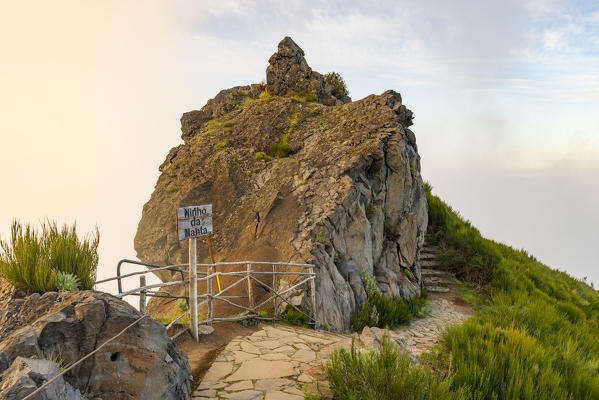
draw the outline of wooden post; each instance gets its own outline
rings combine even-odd
[[[208,299],[209,309],[209,313],[208,317],[210,321],[209,324],[212,325],[213,313],[213,301],[212,297],[213,293],[213,289],[212,278],[211,278],[209,279],[208,280],[208,293],[209,297]],[[212,275],[213,271],[213,266],[209,266],[208,271],[208,276]]]
[[[311,296],[312,316],[313,321],[314,319],[314,323],[316,323],[315,314],[315,277],[316,276],[312,275],[312,278],[310,282]],[[314,272],[314,268],[310,266],[310,272],[313,274]]]
[[[146,289],[142,289],[140,292],[140,302],[139,309],[140,313],[145,315],[146,309]],[[146,279],[145,275],[141,275],[139,279],[140,283],[140,287],[145,287],[146,285]]]
[[[253,309],[254,305],[253,298],[252,284],[251,279],[251,274],[252,268],[251,264],[247,264],[247,276],[248,296],[248,307],[253,310],[251,312],[255,313],[255,309],[254,311]]]
[[[197,243],[196,238],[189,238],[189,269],[190,291],[189,299],[190,307],[190,320],[192,336],[197,341],[199,341],[198,328],[197,296]]]
[[[277,279],[277,271],[276,264],[273,264],[273,288],[275,292],[273,295],[274,297],[274,317],[273,324],[276,323],[276,319],[278,318],[278,299],[277,292],[278,294]]]

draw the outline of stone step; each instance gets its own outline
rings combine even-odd
[[[419,259],[422,260],[427,260],[436,259],[437,257],[437,255],[433,253],[427,253],[421,252],[419,255]]]
[[[430,246],[425,244],[421,249],[421,252],[431,253],[434,254],[438,254],[439,250],[440,250],[439,247],[434,246]]]
[[[446,293],[450,291],[450,289],[446,287],[436,286],[426,287],[425,285],[425,288],[427,292],[436,293]]]
[[[438,269],[434,269],[422,268],[421,271],[422,276],[430,276],[449,277],[453,277],[452,273],[448,271]]]
[[[444,285],[450,285],[455,284],[455,280],[450,278],[437,277],[433,276],[428,276],[430,277],[423,277],[423,283],[425,286]]]
[[[434,260],[419,260],[418,265],[419,263],[420,267],[439,267],[439,265],[438,261]]]

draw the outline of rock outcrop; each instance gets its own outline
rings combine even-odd
[[[412,125],[412,112],[406,108],[399,93],[392,91],[343,104],[332,101],[319,76],[308,67],[302,50],[289,38],[285,38],[269,62],[266,86],[254,85],[222,91],[201,110],[185,113],[182,119],[184,145],[173,148],[160,168],[161,174],[151,198],[145,206],[135,239],[135,246],[139,259],[161,265],[187,263],[187,241],[178,242],[175,217],[176,207],[204,204],[213,204],[215,234],[213,239],[216,256],[228,261],[247,260],[310,262],[316,265],[316,313],[318,324],[326,324],[337,330],[348,330],[352,314],[366,299],[360,271],[374,274],[384,295],[410,297],[420,292],[420,272],[416,262],[427,226],[427,208],[414,133],[407,128]],[[199,261],[209,262],[207,249],[199,244]],[[310,94],[316,101],[306,102],[291,94]],[[157,273],[163,281],[175,278],[165,270]],[[282,148],[290,152],[286,158],[276,151]]]
[[[0,374],[0,394],[3,400],[21,400],[32,393],[39,387],[60,373],[58,365],[51,361],[47,360],[17,357],[9,368]],[[69,384],[64,381],[63,377],[60,377],[48,385],[34,396],[35,400],[78,400],[82,399],[81,394]]]
[[[279,43],[277,52],[271,56],[266,72],[266,91],[271,94],[275,94],[281,96],[292,96],[294,95],[305,96],[326,105],[341,105],[352,100],[348,97],[337,99],[333,94],[333,87],[327,85],[323,76],[319,73],[311,69],[304,58],[304,52],[290,37],[286,37]]]
[[[94,291],[85,291],[74,293],[63,293],[27,294],[10,288],[8,283],[0,278],[0,310],[11,310],[0,315],[0,398],[27,389],[33,382],[38,385],[44,380],[38,371],[43,370],[46,375],[51,374],[51,368],[26,358],[58,358],[66,364],[72,364],[98,347],[141,316],[134,308],[127,303],[108,294]],[[112,341],[91,357],[74,368],[65,375],[65,383],[57,385],[68,391],[79,390],[85,397],[123,400],[136,398],[151,399],[191,399],[191,373],[186,356],[178,352],[167,336],[164,327],[150,318],[145,318]]]

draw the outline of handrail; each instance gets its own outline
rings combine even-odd
[[[116,279],[118,282],[118,286],[119,294],[123,293],[122,292],[122,284],[121,279],[128,276],[132,276],[141,274],[145,274],[150,272],[154,272],[158,270],[169,270],[177,272],[180,272],[182,282],[184,279],[183,273],[187,273],[187,271],[176,268],[178,266],[184,266],[188,264],[181,264],[170,266],[162,266],[154,264],[142,262],[141,261],[126,259],[121,259],[117,265],[117,278],[111,278],[95,282],[97,283],[101,283]],[[134,272],[125,276],[121,276],[121,265],[125,263],[146,266],[154,268],[147,271]]]
[[[129,295],[140,296],[140,309],[144,308],[146,296],[153,297],[184,298],[189,309],[166,327],[172,326],[189,313],[191,299],[188,295],[187,284],[195,281],[197,283],[204,281],[209,282],[208,292],[196,297],[193,305],[200,306],[209,302],[209,317],[199,322],[191,313],[190,323],[199,325],[221,321],[230,321],[251,318],[275,321],[279,319],[277,304],[279,300],[308,317],[311,324],[315,323],[315,287],[314,282],[316,275],[313,264],[260,261],[247,261],[219,262],[211,264],[196,264],[196,267],[207,268],[204,272],[199,272],[204,277],[189,276],[188,280],[185,279],[185,274],[191,275],[189,271],[178,267],[186,267],[190,264],[182,264],[163,266],[130,259],[121,259],[117,265],[117,276],[94,282],[97,284],[117,280],[119,293],[115,296],[121,298]],[[181,280],[148,285],[140,277],[140,287],[123,292],[122,279],[133,276],[157,272],[155,271],[168,270],[180,274]],[[305,284],[310,284],[312,316],[308,314],[290,302],[284,295]],[[219,300],[243,310],[249,314],[236,317],[219,318],[214,316],[212,310],[212,300]],[[211,284],[212,278],[229,276],[241,278],[223,289],[219,288],[218,293],[212,294]],[[252,283],[257,284],[273,294],[268,298],[255,305],[253,301],[252,291]],[[294,282],[291,286],[280,292],[277,291],[277,277],[285,275],[293,275],[298,277],[299,281]],[[178,284],[184,286],[185,296],[174,296],[167,292],[150,290]],[[234,287],[247,282],[248,296],[227,296],[223,294]],[[275,317],[263,317],[258,314],[257,310],[273,300],[275,304]],[[149,267],[146,270],[121,275],[122,264],[131,264]],[[213,268],[220,266],[242,266],[247,265],[247,271],[216,272]],[[266,275],[273,275],[273,288],[257,277]],[[277,271],[277,266],[301,267],[299,271]],[[252,270],[252,265],[264,265],[273,267],[271,271]],[[248,307],[231,301],[234,298],[248,298]],[[304,273],[301,268],[310,269]]]

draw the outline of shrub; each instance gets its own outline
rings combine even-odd
[[[269,102],[275,99],[274,98],[274,97],[269,94],[268,92],[264,91],[262,92],[261,92],[259,96],[259,100],[263,101],[264,102]]]
[[[255,161],[263,161],[267,162],[272,160],[272,157],[268,156],[266,153],[262,152],[257,152],[254,157]]]
[[[376,281],[375,277],[371,274],[363,270],[364,271],[360,271],[360,277],[361,279],[368,297],[381,296],[383,295]]]
[[[368,399],[391,400],[401,399],[428,400],[461,399],[465,398],[463,391],[452,392],[450,388],[450,381],[444,380],[427,366],[414,364],[409,353],[404,350],[394,347],[390,342],[388,336],[384,336],[378,350],[366,352],[356,350],[353,342],[350,350],[340,349],[335,351],[325,367],[326,372],[334,397],[340,399]]]
[[[55,222],[43,222],[41,233],[36,232],[29,224],[24,227],[16,220],[11,225],[11,235],[9,241],[0,241],[0,275],[15,286],[29,291],[42,293],[59,289],[59,281],[62,289],[77,287],[87,290],[93,288],[98,260],[99,233],[97,228],[93,236],[80,241],[77,236],[75,222],[72,226],[64,225],[60,230]]]
[[[283,319],[290,324],[298,326],[307,327],[310,321],[309,315],[307,310],[303,306],[298,307],[300,311],[299,311],[292,307],[290,305],[283,316]]]
[[[287,138],[285,135],[282,140],[279,142],[271,143],[269,146],[269,153],[272,157],[279,158],[283,158],[287,157],[290,153],[291,149],[287,142]]]
[[[332,93],[336,98],[341,99],[349,94],[346,84],[344,80],[341,75],[336,72],[332,72],[325,75],[325,82],[333,87],[333,91]]]
[[[304,120],[304,116],[302,113],[291,110],[290,109],[289,125],[288,134],[290,134],[294,132]]]
[[[220,142],[215,143],[215,148],[216,150],[220,150],[226,148],[230,145],[230,140],[228,139],[225,140]]]
[[[320,111],[318,107],[314,102],[312,105],[312,107],[310,111],[309,110],[308,116],[310,116],[310,117],[318,115]]]
[[[299,103],[303,102],[314,101],[315,100],[314,96],[307,94],[296,94],[290,97],[290,99],[294,102]]]

